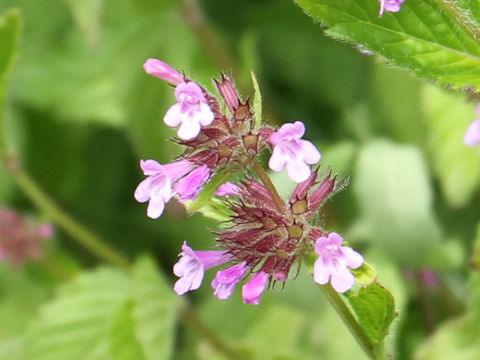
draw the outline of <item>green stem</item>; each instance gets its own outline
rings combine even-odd
[[[187,303],[183,302],[180,308],[180,312],[183,318],[193,327],[214,346],[217,350],[221,352],[225,355],[230,359],[235,360],[247,360],[247,358],[242,355],[228,345],[219,338],[216,333],[206,326],[195,314]]]
[[[326,284],[328,285],[319,286],[325,296],[342,320],[357,342],[364,352],[370,359],[375,360],[376,358],[374,351],[374,345],[368,337],[364,330],[357,321],[345,303],[338,294],[331,286],[330,284]]]
[[[277,208],[281,212],[279,213],[285,214],[286,210],[285,202],[280,196],[277,191],[274,185],[268,175],[260,164],[256,159],[253,159],[252,164],[253,169],[259,177],[271,196],[275,203]]]
[[[36,206],[50,218],[55,223],[69,234],[72,238],[99,257],[113,264],[125,269],[129,269],[129,261],[114,249],[104,243],[100,238],[74,219],[58,206],[35,182],[28,174],[21,169],[17,168],[11,170],[18,185]]]

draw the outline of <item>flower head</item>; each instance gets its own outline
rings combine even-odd
[[[472,123],[471,123],[466,132],[463,139],[464,143],[468,146],[474,147],[480,145],[480,102],[477,106],[477,114],[478,118]]]
[[[203,280],[204,275],[204,271],[212,267],[227,263],[230,259],[230,255],[224,251],[195,251],[190,248],[185,241],[182,247],[181,257],[178,262],[174,265],[173,270],[174,274],[181,278],[174,284],[174,290],[178,295],[182,295],[191,290],[195,290],[199,288]]]
[[[399,12],[401,9],[401,4],[406,0],[378,0],[380,3],[380,7],[379,16],[383,16],[384,11],[393,12]]]
[[[157,59],[150,58],[145,62],[143,66],[145,71],[149,74],[166,81],[174,85],[177,85],[184,81],[184,78],[179,72],[172,68],[167,64]]]
[[[222,271],[218,271],[216,276],[211,285],[214,290],[215,288],[214,295],[219,299],[224,300],[231,296],[234,290],[237,283],[242,280],[248,269],[245,262],[243,262],[232,266]]]
[[[269,275],[262,271],[258,272],[243,286],[242,291],[243,303],[249,303],[254,305],[258,305],[261,297],[266,288],[269,279]]]
[[[311,169],[307,164],[315,164],[319,162],[321,158],[321,154],[313,144],[309,141],[301,139],[305,132],[305,127],[302,122],[298,122],[285,124],[276,132],[272,133],[269,138],[269,142],[274,146],[272,154],[269,162],[269,166],[271,170],[279,172],[286,166],[289,177],[294,181],[298,183],[305,181],[311,174]]]
[[[178,84],[175,90],[175,95],[178,101],[178,102],[169,108],[164,118],[164,122],[170,127],[174,127],[180,124],[177,134],[181,139],[187,140],[195,138],[200,132],[202,126],[210,125],[214,119],[214,115],[202,90],[195,82],[183,82]]]
[[[314,281],[322,285],[326,284],[330,281],[333,288],[338,292],[343,293],[350,289],[355,284],[355,278],[348,268],[357,268],[361,266],[363,262],[363,257],[358,253],[349,247],[342,246],[343,239],[339,234],[332,232],[327,237],[323,236],[319,237],[315,243],[315,251],[319,256],[314,265]]]
[[[154,219],[160,217],[163,212],[165,205],[174,195],[172,188],[173,183],[193,169],[194,165],[188,161],[184,160],[169,164],[162,165],[154,160],[140,160],[140,166],[147,178],[140,183],[137,187],[134,194],[135,199],[140,202],[150,201],[147,210],[147,216]]]

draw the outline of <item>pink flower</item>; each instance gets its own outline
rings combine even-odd
[[[248,269],[245,262],[238,264],[234,265],[222,271],[218,271],[216,277],[211,284],[212,288],[215,289],[214,294],[219,299],[224,300],[230,297],[234,290],[236,285],[244,276]]]
[[[223,184],[216,190],[215,195],[222,196],[234,195],[238,195],[239,194],[239,190],[238,186],[230,182],[227,182]]]
[[[209,180],[210,176],[210,171],[208,166],[204,165],[192,171],[191,173],[184,177],[175,184],[174,188],[179,197],[180,201],[194,200],[195,199],[205,183]]]
[[[319,162],[321,158],[321,154],[313,144],[309,141],[301,139],[305,132],[305,127],[302,122],[298,122],[285,124],[276,132],[270,135],[269,141],[274,147],[269,163],[270,169],[277,172],[281,171],[286,164],[289,177],[295,182],[300,183],[307,180],[311,173],[311,169],[307,164],[315,164]]]
[[[226,251],[195,251],[190,248],[185,241],[182,247],[181,257],[178,262],[174,265],[173,270],[174,274],[181,278],[174,284],[174,290],[178,295],[182,295],[191,290],[195,290],[199,288],[203,280],[204,275],[204,271],[212,267],[223,264],[229,261],[231,257]]]
[[[184,78],[179,72],[172,68],[167,64],[157,59],[150,58],[145,62],[143,66],[145,71],[149,74],[166,81],[174,85],[177,85],[184,81]]]
[[[193,169],[194,165],[188,161],[184,160],[169,164],[162,165],[154,160],[140,160],[140,166],[144,173],[148,177],[139,184],[136,189],[134,195],[135,199],[140,202],[150,201],[147,210],[147,216],[153,219],[160,217],[163,212],[165,205],[174,195],[172,188],[173,183]]]
[[[399,12],[401,9],[401,4],[406,0],[378,0],[380,3],[380,9],[379,16],[383,16],[384,11],[393,12]]]
[[[338,292],[343,293],[350,289],[355,284],[355,278],[348,268],[357,268],[361,266],[363,262],[363,257],[358,253],[349,247],[342,246],[343,239],[339,234],[332,232],[327,237],[323,236],[319,237],[315,243],[315,251],[319,256],[314,265],[314,281],[322,285],[326,284],[330,281],[333,288]]]
[[[480,145],[480,102],[477,106],[477,114],[478,118],[469,126],[464,136],[463,140],[466,145],[472,147]]]
[[[178,84],[175,90],[175,95],[178,101],[178,102],[169,108],[164,118],[164,122],[169,126],[174,127],[180,124],[177,134],[181,139],[188,140],[195,138],[199,133],[202,126],[210,125],[214,119],[214,114],[210,108],[201,88],[194,82],[182,83]]]
[[[258,305],[261,297],[267,285],[269,279],[269,275],[263,271],[259,271],[243,286],[242,291],[243,303],[250,303],[254,305]]]

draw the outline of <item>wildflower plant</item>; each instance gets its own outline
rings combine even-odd
[[[304,125],[300,120],[277,127],[264,124],[260,118],[258,89],[255,97],[256,109],[248,100],[242,100],[235,86],[231,75],[221,74],[219,79],[212,79],[218,95],[211,94],[203,87],[160,60],[149,58],[143,66],[147,73],[176,86],[175,95],[178,102],[169,108],[164,119],[167,126],[181,125],[174,141],[183,146],[183,152],[171,163],[163,165],[152,159],[139,161],[146,179],[137,186],[134,196],[139,203],[148,201],[147,216],[154,219],[162,215],[166,203],[174,197],[185,206],[189,214],[198,211],[223,219],[214,232],[217,241],[209,250],[194,250],[184,241],[178,262],[173,266],[173,272],[178,278],[173,288],[179,296],[200,288],[206,271],[216,267],[217,273],[211,284],[212,292],[219,300],[227,300],[241,283],[241,292],[244,304],[259,305],[265,292],[275,284],[290,281],[304,264],[311,268],[314,282],[325,287],[333,304],[341,312],[350,313],[337,293],[345,293],[353,289],[356,282],[354,273],[364,279],[358,287],[375,285],[375,270],[365,262],[363,256],[345,243],[342,236],[319,226],[315,220],[326,200],[347,186],[348,180],[321,168],[321,153],[312,142],[303,138],[307,133]],[[297,184],[288,200],[281,197],[258,157],[265,152],[269,154],[268,168],[276,172],[287,170],[288,178]],[[204,212],[202,207],[210,207],[210,212]]]

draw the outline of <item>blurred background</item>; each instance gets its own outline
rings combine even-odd
[[[18,56],[8,81],[6,104],[6,130],[22,165],[41,188],[67,212],[131,260],[147,253],[154,259],[170,287],[175,280],[171,270],[184,239],[195,249],[210,249],[216,223],[197,214],[188,219],[182,206],[172,201],[159,221],[146,218],[146,204],[137,204],[132,195],[142,177],[138,160],[151,158],[165,164],[182,151],[169,139],[176,134],[161,121],[165,112],[175,101],[171,86],[144,73],[141,65],[150,57],[161,59],[213,91],[211,79],[230,69],[244,98],[253,96],[250,69],[256,73],[264,102],[264,121],[273,125],[302,120],[307,126],[306,138],[314,142],[323,154],[322,166],[350,179],[349,187],[333,197],[321,211],[321,222],[327,230],[339,232],[378,269],[379,279],[394,294],[399,315],[393,326],[394,335],[386,345],[397,359],[438,358],[431,354],[448,354],[450,340],[468,346],[479,339],[463,339],[448,330],[451,318],[464,330],[463,314],[467,314],[478,291],[471,287],[468,263],[477,234],[480,166],[478,149],[464,147],[461,139],[469,123],[475,119],[475,103],[466,94],[449,91],[415,79],[409,72],[387,66],[383,60],[350,45],[336,42],[322,35],[322,28],[290,1],[266,0],[114,0],[0,0],[0,15],[10,8],[20,9],[22,20]],[[251,359],[362,359],[364,355],[303,268],[295,279],[264,294],[260,306],[242,305],[239,288],[227,302],[214,298],[209,284],[215,272],[208,273],[201,289],[187,296],[203,321]],[[55,296],[58,286],[103,263],[57,226],[54,237],[43,243],[43,256],[16,265],[4,258],[0,263],[0,359],[23,359],[29,343],[23,341],[43,319],[43,306]],[[174,328],[175,341],[168,352],[173,359],[225,359],[200,332],[181,323]],[[40,223],[49,220],[15,184],[13,177],[3,167],[0,171],[0,204]],[[447,328],[433,350],[425,345],[426,339],[444,323]],[[273,177],[285,195],[293,186],[283,174]],[[27,358],[54,359],[29,354]]]

